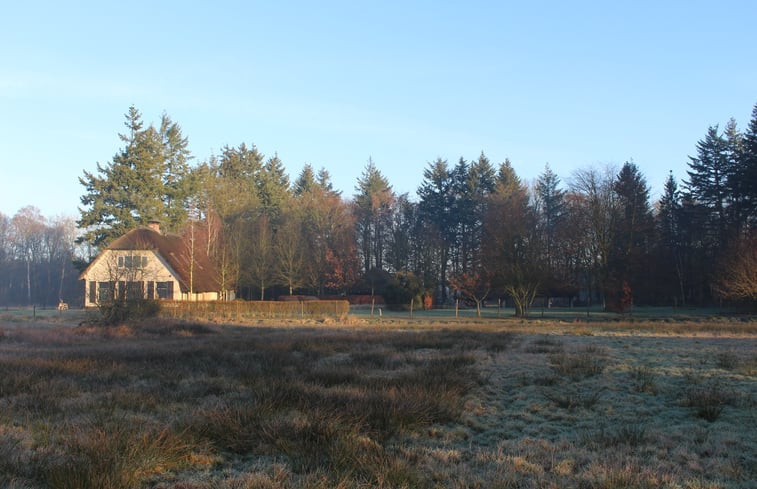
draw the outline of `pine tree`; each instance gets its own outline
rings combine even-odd
[[[726,213],[727,199],[729,194],[728,183],[729,165],[726,140],[719,134],[717,125],[709,127],[705,138],[697,143],[697,157],[689,157],[689,182],[685,182],[687,190],[693,200],[709,209],[710,215],[707,225],[711,250],[717,250],[725,244],[728,225],[728,217]]]
[[[241,143],[237,149],[225,145],[219,158],[218,173],[222,177],[235,179],[239,181],[255,182],[263,166],[264,155],[253,145],[249,149],[245,143]]]
[[[757,104],[755,104],[750,122],[742,140],[742,151],[738,167],[734,172],[734,178],[739,182],[741,214],[745,223],[748,228],[753,229],[757,226]]]
[[[357,221],[356,225],[358,245],[363,264],[363,274],[373,269],[384,270],[384,260],[387,250],[388,235],[391,224],[395,196],[387,180],[376,167],[370,158],[357,184],[354,202]]]
[[[324,191],[338,195],[341,195],[341,191],[334,191],[333,185],[330,174],[326,168],[322,167],[319,171],[316,177],[316,181],[317,185],[321,187]]]
[[[164,117],[165,126],[159,132],[151,125],[145,128],[139,111],[132,106],[126,116],[127,133],[118,135],[125,145],[107,165],[97,164],[97,175],[86,171],[79,181],[85,188],[85,193],[80,200],[83,206],[77,225],[86,231],[78,240],[100,247],[131,229],[153,219],[164,221],[169,228],[177,224],[181,214],[183,187],[181,181],[185,176],[180,168],[189,157],[186,144],[178,126],[171,123],[169,118]]]
[[[188,146],[188,138],[183,136],[179,125],[173,121],[164,113],[161,120],[160,133],[162,141],[164,167],[162,173],[165,214],[167,222],[164,223],[166,228],[172,230],[178,230],[185,222],[187,218],[187,200],[195,193],[196,189],[189,162],[192,158]]]
[[[297,179],[295,181],[293,187],[293,194],[296,196],[300,196],[313,188],[316,184],[315,172],[310,164],[305,164]]]
[[[387,256],[388,265],[390,269],[396,272],[407,272],[411,271],[418,272],[417,267],[413,266],[415,261],[413,250],[414,244],[420,240],[422,236],[414,235],[413,230],[417,223],[417,204],[410,201],[407,194],[403,194],[397,197],[395,207],[396,207],[391,225],[389,248]]]
[[[494,191],[495,183],[495,172],[487,157],[482,151],[478,159],[468,163],[462,157],[452,172],[453,198],[453,218],[455,222],[456,236],[453,244],[452,265],[454,273],[463,273],[474,272],[481,264],[481,245],[483,238],[483,222],[489,195]]]
[[[469,164],[461,156],[457,164],[453,167],[450,174],[451,182],[451,212],[449,218],[453,233],[450,245],[450,269],[451,275],[455,276],[468,271],[470,254],[469,225],[472,221],[473,203],[468,191]]]
[[[552,273],[556,263],[555,250],[557,242],[557,233],[563,217],[565,209],[564,191],[559,188],[560,180],[547,164],[544,171],[538,178],[536,183],[537,213],[540,221],[545,249],[545,255],[548,272]]]
[[[257,179],[257,190],[261,202],[262,210],[271,220],[274,225],[278,223],[290,196],[289,183],[289,178],[283,165],[277,154],[268,159],[261,169]]]
[[[454,202],[453,183],[452,175],[446,160],[438,158],[424,170],[424,180],[417,192],[420,199],[419,206],[419,220],[426,229],[422,231],[428,251],[433,253],[433,263],[427,265],[431,271],[428,276],[433,278],[431,283],[423,284],[428,288],[440,287],[439,301],[444,304],[448,298],[446,289],[451,247],[454,241],[456,229],[452,211]]]
[[[613,234],[613,245],[609,262],[611,279],[615,284],[612,291],[618,293],[627,283],[635,297],[649,303],[650,298],[649,293],[651,289],[649,279],[651,275],[649,255],[652,241],[653,222],[649,199],[649,187],[637,166],[631,162],[626,162],[621,169],[612,187],[617,197],[617,217],[615,221],[616,228]]]
[[[662,295],[673,299],[674,303],[686,304],[685,293],[683,259],[683,252],[681,244],[681,209],[680,194],[676,181],[671,171],[664,186],[664,192],[657,205],[658,211],[656,217],[658,241],[658,249],[656,255],[658,259],[656,275],[658,284],[658,289],[662,291]]]

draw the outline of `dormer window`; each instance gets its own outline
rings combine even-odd
[[[118,256],[118,268],[137,269],[146,268],[147,264],[147,256],[133,255],[128,255],[124,256]]]

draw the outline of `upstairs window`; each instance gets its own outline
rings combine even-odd
[[[118,268],[135,269],[139,269],[146,268],[147,264],[147,256],[133,255],[128,255],[126,256],[118,256]]]

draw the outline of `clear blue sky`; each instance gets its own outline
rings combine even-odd
[[[523,180],[534,180],[548,163],[565,183],[575,168],[636,161],[657,196],[670,169],[679,180],[685,177],[687,159],[710,125],[726,123],[733,116],[743,130],[757,100],[757,1],[516,2],[393,2],[155,2],[31,2],[5,2],[0,19],[0,211],[10,216],[25,205],[37,205],[45,216],[77,215],[83,170],[95,171],[97,161],[105,165],[122,145],[116,134],[124,130],[123,115],[133,103],[147,122],[158,124],[163,111],[181,125],[196,161],[203,161],[225,145],[254,144],[267,156],[277,152],[293,180],[305,163],[330,170],[335,186],[350,197],[369,156],[398,192],[415,193],[427,163],[441,156],[454,164],[459,158],[474,159],[483,151],[495,165],[508,157]]]

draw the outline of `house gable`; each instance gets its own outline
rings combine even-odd
[[[108,287],[113,289],[112,295],[116,293],[118,287],[127,288],[131,285],[132,293],[138,295],[140,289],[143,297],[153,298],[158,296],[155,290],[156,284],[171,284],[171,297],[159,296],[178,300],[193,295],[195,300],[218,299],[219,288],[216,278],[215,268],[206,253],[201,249],[191,249],[189,242],[180,235],[172,234],[164,235],[151,228],[137,228],[113,241],[80,275],[80,279],[85,281],[85,305],[93,305],[100,296],[100,288],[105,287],[105,297],[109,292]]]

